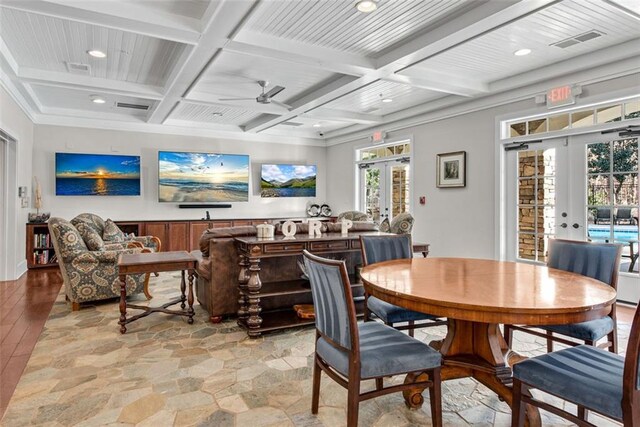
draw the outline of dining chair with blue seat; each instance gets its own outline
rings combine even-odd
[[[446,325],[447,321],[432,315],[406,309],[389,303],[373,296],[365,295],[366,302],[365,307],[365,322],[371,319],[371,312],[386,324],[400,330],[408,330],[412,337],[414,328]],[[379,262],[398,259],[409,259],[413,257],[411,237],[409,234],[374,236],[360,236],[363,265],[367,265]],[[396,325],[399,323],[408,323],[405,325]]]
[[[580,274],[603,282],[616,289],[622,249],[622,245],[616,244],[587,242],[557,239],[550,239],[549,244],[547,267]],[[531,326],[523,326],[505,325],[504,332],[506,343],[511,344],[514,329],[547,339],[547,352],[553,352],[553,341],[572,346],[582,344],[562,337],[563,336],[579,340],[588,345],[607,348],[613,353],[617,353],[617,338],[616,307],[614,302],[611,312],[606,316],[601,318],[579,323],[560,325],[535,326],[535,329],[541,329],[545,332],[534,331]],[[606,336],[607,342],[598,345],[598,341]]]
[[[318,414],[321,371],[347,389],[347,426],[357,427],[359,402],[386,394],[417,388],[428,388],[433,426],[442,426],[440,369],[442,361],[440,353],[424,343],[390,327],[377,322],[357,323],[355,306],[345,262],[341,260],[330,260],[313,255],[305,250],[303,255],[310,282],[315,312],[316,335],[312,393],[312,414]],[[384,387],[384,377],[410,373],[417,374],[418,381]],[[375,379],[376,386],[374,390],[360,393],[361,380]],[[427,381],[422,379],[426,373]]]
[[[513,366],[514,391],[512,419],[512,427],[521,427],[524,422],[525,404],[530,404],[553,413],[575,423],[580,426],[593,426],[588,423],[588,411],[593,411],[618,421],[622,421],[625,427],[640,426],[640,377],[638,373],[640,350],[640,309],[636,309],[625,357],[590,346],[582,345],[546,354],[519,362]],[[577,416],[529,396],[529,390],[532,388],[548,393],[578,405]]]

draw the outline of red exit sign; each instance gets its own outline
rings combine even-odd
[[[574,104],[576,100],[576,88],[570,85],[565,85],[548,90],[546,96],[546,102],[548,108],[554,108],[556,107]]]

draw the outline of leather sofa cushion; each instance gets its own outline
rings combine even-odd
[[[228,227],[207,229],[202,235],[199,242],[199,246],[203,257],[209,257],[209,241],[213,239],[230,238],[242,236],[250,236],[258,234],[255,226],[238,226],[236,227]]]
[[[378,231],[378,226],[374,222],[368,221],[353,221],[353,225],[349,230],[349,232],[374,231]],[[335,223],[330,223],[326,224],[327,232],[341,232],[342,225],[339,221]]]

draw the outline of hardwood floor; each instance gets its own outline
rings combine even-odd
[[[60,291],[63,280],[57,268],[56,269],[30,270],[17,280],[0,282],[0,419],[3,415],[51,310],[53,304]]]
[[[62,287],[62,279],[58,269],[45,269],[43,270],[31,270],[16,281],[0,282],[0,420],[3,415],[51,310],[53,304]],[[631,323],[635,307],[618,305],[617,315],[620,322]]]

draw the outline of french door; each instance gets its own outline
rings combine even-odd
[[[360,172],[361,193],[360,209],[366,212],[374,221],[379,223],[386,218],[390,220],[400,213],[410,211],[410,169],[408,158],[399,159],[359,164]]]
[[[548,239],[554,237],[575,240],[613,242],[624,245],[618,283],[618,298],[624,301],[637,302],[640,298],[640,278],[638,274],[638,247],[640,238],[638,226],[639,199],[638,170],[638,138],[594,133],[546,140],[541,143],[529,143],[530,149],[506,152],[506,193],[508,204],[505,221],[506,231],[505,238],[507,259],[528,262],[545,263],[548,246]]]

